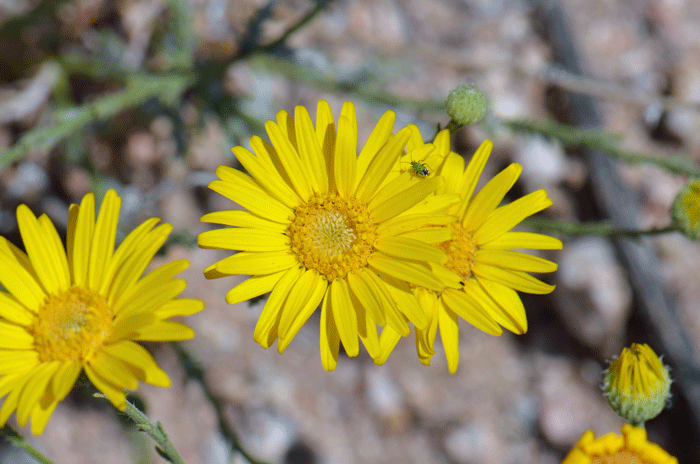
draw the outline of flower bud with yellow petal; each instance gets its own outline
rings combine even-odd
[[[669,369],[648,345],[633,343],[630,348],[624,348],[620,356],[612,362],[604,373],[604,381],[603,385],[604,395],[612,408],[619,416],[637,426],[645,424],[644,422],[657,416],[666,406],[670,397],[670,386],[672,381],[669,374]]]
[[[700,240],[700,178],[695,178],[688,181],[681,189],[676,196],[672,205],[671,212],[671,217],[676,228],[688,237],[694,240]]]

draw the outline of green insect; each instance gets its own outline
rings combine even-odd
[[[426,177],[430,175],[430,172],[428,168],[423,164],[419,162],[415,161],[410,161],[410,164],[412,169],[416,175],[422,177]]]

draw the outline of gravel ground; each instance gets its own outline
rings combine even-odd
[[[413,340],[402,340],[384,366],[375,366],[367,355],[340,359],[335,372],[324,372],[318,355],[318,317],[310,319],[283,355],[261,348],[251,337],[263,303],[226,305],[224,295],[240,278],[205,280],[201,270],[227,253],[174,244],[153,265],[181,257],[190,259],[185,296],[203,299],[207,309],[187,320],[198,336],[184,345],[201,364],[212,389],[225,400],[224,413],[253,457],[276,463],[429,463],[557,464],[586,428],[600,434],[618,430],[623,421],[612,413],[598,390],[605,361],[630,343],[648,341],[626,273],[607,239],[566,238],[563,251],[541,255],[560,264],[559,272],[542,278],[558,286],[552,296],[523,296],[530,326],[527,335],[492,337],[461,323],[460,368],[450,376],[440,346],[429,368],[418,363]],[[101,187],[116,187],[124,199],[123,232],[154,215],[174,225],[176,233],[191,238],[209,227],[198,222],[204,212],[229,208],[228,202],[204,188],[218,164],[232,164],[231,145],[242,144],[279,110],[304,105],[314,114],[317,100],[327,99],[336,113],[348,98],[357,104],[360,140],[365,139],[384,110],[397,110],[397,126],[415,122],[427,140],[448,116],[432,111],[414,111],[405,101],[441,101],[457,84],[473,82],[488,96],[492,114],[481,124],[458,131],[452,148],[468,158],[485,137],[494,140],[495,151],[484,173],[492,175],[514,160],[525,167],[515,190],[521,194],[545,187],[555,203],[545,215],[567,221],[596,219],[586,165],[576,153],[536,135],[516,135],[500,123],[501,118],[543,118],[553,114],[552,85],[541,77],[552,61],[551,44],[538,32],[539,14],[528,2],[512,0],[337,0],[287,41],[286,55],[324,79],[356,82],[356,92],[332,89],[290,77],[261,60],[238,61],[227,69],[219,92],[234,99],[248,126],[235,116],[225,120],[188,93],[167,112],[145,106],[90,126],[50,151],[33,147],[26,156],[0,171],[0,233],[19,243],[13,211],[20,202],[49,215],[64,229],[68,204],[76,202],[100,180]],[[597,90],[606,129],[620,134],[623,147],[662,156],[683,155],[696,162],[700,159],[700,110],[679,104],[667,110],[645,103],[645,96],[664,95],[700,105],[700,3],[690,0],[636,1],[566,0],[561,3]],[[80,0],[64,2],[50,22],[59,33],[59,50],[48,51],[45,38],[33,43],[50,25],[24,26],[21,33],[0,41],[0,148],[11,146],[25,131],[44,123],[48,110],[62,103],[45,92],[53,71],[38,66],[57,51],[63,56],[110,58],[104,66],[132,70],[156,69],[163,64],[153,44],[163,39],[163,18],[169,16],[167,0]],[[75,393],[59,405],[43,435],[30,440],[58,463],[161,462],[147,438],[122,425],[105,405]],[[142,385],[138,391],[152,420],[160,420],[188,464],[241,463],[219,431],[215,412],[198,383],[189,381],[173,347],[155,344],[149,347],[174,382],[170,390]],[[228,61],[239,53],[248,22],[265,2],[257,0],[190,0],[188,10],[198,59]],[[676,302],[678,315],[700,353],[700,246],[674,233],[650,239],[662,263],[659,271]],[[620,167],[620,173],[642,204],[641,227],[668,226],[670,204],[685,178],[649,165]],[[650,438],[678,455],[681,463],[700,462],[699,430],[694,429],[682,397],[673,408],[648,424]],[[313,6],[310,0],[278,1],[260,31],[263,42],[275,38]],[[68,86],[76,102],[86,102],[119,87],[111,80],[73,74]],[[14,15],[26,13],[39,1],[0,0],[0,26]],[[0,448],[0,464],[28,462],[25,456],[8,447]],[[365,93],[393,96],[398,104],[377,103]],[[11,59],[18,45],[25,54]]]

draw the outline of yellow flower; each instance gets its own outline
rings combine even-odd
[[[121,199],[111,189],[105,196],[99,215],[95,220],[94,194],[85,195],[81,204],[70,206],[66,251],[53,224],[46,215],[36,218],[25,204],[18,207],[17,214],[19,228],[27,254],[0,236],[0,282],[8,291],[0,291],[0,397],[7,395],[0,409],[0,426],[16,409],[18,422],[23,427],[31,416],[31,429],[34,434],[41,433],[58,402],[68,394],[82,369],[90,380],[120,411],[126,407],[125,389],[137,389],[138,380],[159,386],[169,387],[170,380],[147,351],[134,341],[188,340],[195,334],[189,327],[166,319],[196,313],[204,307],[201,301],[190,299],[175,299],[185,288],[185,280],[172,278],[188,266],[187,260],[173,261],[143,276],[149,262],[166,239],[172,228],[168,223],[153,228],[160,220],[155,218],[146,221],[129,234],[115,251],[114,246]]]
[[[625,423],[621,429],[623,437],[612,432],[596,439],[594,434],[591,430],[587,430],[565,458],[561,464],[678,464],[678,460],[658,445],[647,441],[647,436],[645,428],[637,428]]]
[[[619,416],[636,425],[640,425],[656,416],[666,407],[670,394],[671,379],[669,373],[669,368],[662,363],[660,357],[646,344],[639,344],[633,343],[629,349],[624,348],[620,356],[611,363],[604,374],[603,388],[605,397],[612,408]]]
[[[544,190],[539,190],[503,206],[499,205],[520,174],[522,167],[514,163],[499,173],[473,196],[477,182],[492,149],[492,142],[486,141],[480,146],[465,171],[463,158],[453,152],[448,155],[438,172],[445,180],[445,185],[436,193],[460,193],[463,201],[446,209],[445,213],[453,216],[447,228],[454,237],[438,237],[448,231],[431,233],[448,256],[448,262],[443,266],[433,265],[433,272],[449,285],[437,291],[418,284],[414,291],[430,322],[428,329],[416,326],[416,344],[419,358],[423,364],[429,364],[434,351],[434,342],[439,327],[450,373],[456,372],[459,359],[458,318],[462,318],[471,324],[489,334],[500,335],[503,327],[519,335],[527,331],[527,321],[524,307],[516,291],[537,294],[551,293],[555,286],[545,284],[526,272],[554,272],[557,268],[556,263],[510,249],[561,249],[562,241],[545,235],[510,230],[525,218],[546,208],[552,203]],[[382,355],[376,361],[383,362],[401,337],[388,326],[381,334]]]
[[[425,329],[429,322],[412,293],[408,283],[441,291],[446,284],[433,275],[427,262],[445,263],[448,255],[439,248],[400,234],[424,226],[431,219],[422,214],[406,215],[406,211],[420,203],[427,209],[444,209],[444,197],[431,195],[444,183],[440,176],[426,176],[418,179],[408,171],[400,172],[395,167],[415,129],[405,128],[392,135],[395,114],[389,111],[382,116],[365,145],[357,156],[357,125],[354,107],[349,101],[342,106],[337,129],[328,102],[319,101],[315,128],[306,109],[300,106],[295,109],[294,119],[284,110],[278,113],[276,122],[268,121],[265,126],[272,145],[255,136],[249,139],[253,152],[239,146],[233,148],[234,154],[249,174],[222,165],[217,170],[218,179],[208,186],[246,209],[208,213],[200,220],[234,227],[203,232],[198,239],[200,247],[234,250],[239,252],[210,266],[204,273],[209,278],[245,274],[252,276],[229,291],[225,298],[230,305],[272,291],[255,328],[254,339],[267,349],[279,338],[278,351],[282,353],[305,322],[320,304],[321,309],[320,350],[323,367],[329,371],[336,367],[340,341],[349,357],[358,355],[360,339],[373,359],[380,354],[377,326],[389,326],[402,336],[410,333],[408,320]],[[424,160],[435,148],[421,142],[408,154],[416,160]]]

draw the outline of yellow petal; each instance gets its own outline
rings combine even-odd
[[[280,311],[291,289],[302,275],[303,269],[297,265],[287,270],[274,287],[265,305],[256,325],[254,333],[254,340],[265,348],[269,348],[277,338],[277,334],[280,317]]]
[[[379,338],[380,348],[380,355],[374,358],[373,359],[374,364],[380,365],[384,364],[400,339],[402,335],[389,326],[387,326],[382,331]]]
[[[411,290],[410,286],[406,282],[387,275],[381,275],[382,280],[386,282],[385,287],[395,302],[398,310],[419,329],[424,329],[428,327],[429,321],[415,296]]]
[[[312,193],[312,190],[308,178],[308,174],[304,172],[303,166],[296,150],[286,135],[280,130],[280,126],[271,121],[266,121],[265,127],[271,142],[288,177],[294,189],[298,194],[302,201],[308,201]]]
[[[201,300],[188,298],[179,298],[168,301],[159,307],[155,312],[158,318],[162,319],[166,319],[177,316],[189,316],[197,313],[204,309],[204,304]]]
[[[45,394],[52,377],[59,367],[61,363],[57,361],[42,363],[33,369],[33,373],[25,385],[23,389],[17,404],[17,421],[20,426],[25,426],[30,414],[36,405]]]
[[[343,279],[336,279],[330,285],[329,293],[330,291],[332,311],[336,327],[346,352],[351,357],[356,357],[359,353],[358,329],[357,324],[357,315],[351,301],[346,281]]]
[[[160,321],[150,325],[137,328],[137,333],[133,340],[142,341],[177,341],[188,340],[194,337],[195,333],[194,330],[187,325],[171,321]]]
[[[198,239],[198,244],[200,248],[226,249],[233,250],[257,252],[267,252],[287,250],[290,249],[289,237],[281,233],[245,228],[225,228],[206,231],[199,234]]]
[[[488,218],[479,229],[474,232],[473,238],[477,245],[490,240],[508,231],[524,219],[552,205],[552,201],[547,196],[545,190],[538,190],[516,200],[495,210]]]
[[[360,180],[364,175],[370,163],[384,146],[392,133],[395,120],[395,113],[392,111],[386,111],[378,121],[364,146],[361,151],[357,161],[357,171],[355,189]]]
[[[313,270],[307,270],[297,281],[290,291],[282,309],[278,330],[279,334],[278,352],[282,353],[303,325],[318,307],[328,287],[327,281],[319,275],[317,271]]]
[[[335,154],[335,146],[336,134],[334,118],[328,102],[320,99],[317,105],[316,120],[316,136],[323,153],[327,170],[329,175],[333,172],[329,168],[333,166],[333,158]]]
[[[262,230],[277,233],[283,233],[288,229],[288,224],[273,222],[255,215],[249,211],[241,210],[229,210],[227,211],[217,211],[206,214],[200,218],[200,222],[211,223]]]
[[[510,331],[517,334],[523,334],[527,332],[528,326],[526,314],[524,306],[518,294],[513,290],[497,282],[490,281],[483,279],[476,279],[481,287],[496,304],[500,309],[499,313],[494,313],[497,322]]]
[[[33,349],[34,345],[34,338],[27,330],[19,326],[1,321],[0,322],[0,349],[26,350]]]
[[[450,215],[442,214],[407,214],[395,217],[379,225],[377,232],[378,236],[383,237],[387,237],[399,235],[408,232],[430,225],[445,225],[450,224],[455,221],[455,217]],[[431,241],[427,243],[439,243],[439,241]]]
[[[393,167],[396,161],[402,152],[410,135],[410,129],[404,128],[395,135],[391,136],[387,142],[376,156],[371,161],[363,177],[359,182],[356,193],[356,197],[361,200],[368,203]]]
[[[296,256],[288,250],[283,251],[265,252],[240,252],[219,261],[208,267],[205,271],[205,277],[210,278],[209,272],[214,271],[226,275],[237,275],[241,274],[254,275],[266,275],[288,269],[298,264]]]
[[[474,197],[470,202],[462,219],[462,223],[466,230],[470,232],[476,231],[496,209],[510,189],[514,184],[522,171],[522,166],[516,163],[512,164],[492,178]]]
[[[53,400],[57,402],[65,398],[73,387],[82,369],[81,363],[76,361],[69,362],[63,362],[52,378],[51,386],[53,394]],[[34,426],[34,420],[32,417],[33,424]]]
[[[104,275],[98,293],[108,295],[108,300],[113,300],[117,294],[122,294],[130,290],[144,272],[156,253],[162,246],[172,230],[172,225],[164,224],[153,229],[149,230],[158,220],[157,218],[143,222],[146,226],[144,235],[138,238],[132,237],[135,232],[142,230],[138,227],[130,234],[124,240],[119,246],[109,263],[106,263],[107,271]]]
[[[383,327],[386,323],[385,313],[382,310],[384,303],[381,297],[376,290],[363,280],[362,276],[362,270],[360,269],[349,273],[347,277],[349,287],[352,293],[358,301],[369,313],[369,318],[379,325]]]
[[[293,208],[302,202],[294,190],[278,175],[277,171],[271,172],[271,166],[254,155],[243,147],[237,146],[231,149],[233,153],[247,171],[266,192],[280,202],[289,208]],[[251,146],[257,153],[266,151],[261,139],[256,138],[254,143],[251,138]]]
[[[536,249],[549,250],[562,249],[563,245],[561,240],[545,235],[527,232],[513,231],[515,232],[507,232],[494,239],[481,244],[481,247],[491,249]]]
[[[474,275],[480,278],[497,282],[518,291],[535,294],[546,294],[550,293],[554,290],[555,286],[546,284],[524,272],[510,270],[477,262],[475,262],[472,268]]]
[[[355,182],[357,167],[357,124],[354,107],[351,102],[345,102],[342,109],[338,124],[338,129],[336,138],[335,155],[333,167],[336,186],[338,192],[342,197],[346,198],[350,197]]]
[[[94,194],[88,193],[82,199],[80,206],[72,204],[69,209],[69,225],[67,229],[67,253],[73,280],[76,285],[84,285],[87,281],[88,269],[95,224],[95,201]]]
[[[459,342],[458,319],[457,315],[442,304],[438,305],[438,313],[437,315],[441,338],[447,361],[449,373],[453,375],[456,371],[459,363]]]
[[[138,380],[154,385],[162,387],[170,387],[171,383],[167,374],[159,367],[151,354],[144,348],[140,345],[131,341],[126,340],[103,348],[105,355],[121,362],[128,371]]]
[[[323,367],[327,371],[333,371],[337,365],[340,341],[339,335],[335,325],[334,318],[332,314],[330,292],[327,291],[322,302],[320,321],[320,353]]]
[[[371,268],[384,273],[401,280],[436,291],[441,291],[445,285],[432,275],[426,267],[416,264],[398,260],[387,256],[379,252],[371,254],[368,263]]]
[[[90,365],[86,365],[84,369],[87,376],[93,385],[108,398],[118,410],[123,411],[126,407],[126,396],[124,392],[124,388],[120,385],[115,385],[109,382],[94,371]]]
[[[490,155],[493,145],[490,140],[485,140],[477,150],[470,161],[466,169],[462,174],[460,179],[458,188],[452,191],[461,192],[463,200],[456,212],[455,215],[459,217],[463,217],[472,200],[472,196],[478,182],[480,176]]]
[[[248,176],[236,170],[226,171],[222,165],[217,170],[217,176],[227,179],[218,181],[213,181],[209,184],[209,188],[219,193],[235,202],[259,216],[275,222],[284,223],[288,224],[293,214],[293,210],[270,196],[262,189]]]
[[[39,364],[40,364],[38,354],[34,349],[24,350],[9,349],[11,350],[0,350],[0,376],[24,371],[33,368]]]
[[[226,297],[227,304],[235,304],[264,294],[272,290],[277,283],[287,271],[283,270],[278,272],[267,275],[253,276],[245,280],[227,292]]]
[[[406,318],[400,313],[392,296],[387,287],[386,282],[379,277],[376,273],[370,270],[366,270],[357,274],[364,282],[376,298],[382,302],[380,308],[384,313],[387,325],[392,327],[399,334],[406,336],[410,334],[410,329]]]
[[[376,249],[390,256],[408,260],[417,260],[433,262],[442,264],[446,263],[448,258],[446,253],[440,249],[432,245],[409,238],[403,237],[387,237],[377,239],[374,245]]]
[[[11,295],[5,292],[0,290],[0,317],[8,321],[24,326],[29,326],[34,321],[34,314],[28,310]]]
[[[88,288],[98,290],[101,286],[106,269],[105,263],[109,263],[114,251],[117,224],[121,200],[114,190],[111,189],[105,194],[95,226],[91,248],[88,269]]]
[[[378,205],[375,209],[371,211],[371,216],[374,221],[380,223],[391,218],[396,216],[412,207],[433,193],[441,185],[443,181],[441,177],[434,177],[421,180]]]
[[[21,265],[13,253],[11,244],[3,237],[0,237],[0,283],[25,307],[35,313],[44,303],[47,296],[43,289],[35,279],[28,269]]]
[[[133,285],[118,294],[111,292],[107,303],[112,307],[113,312],[118,316],[125,308],[130,307],[135,309],[144,306],[143,301],[150,301],[151,296],[154,292],[157,293],[173,284],[168,283],[178,274],[189,266],[189,262],[185,259],[179,259],[162,265],[148,273]],[[182,282],[173,285],[181,286]]]
[[[49,245],[53,243],[52,237],[47,234],[27,206],[23,204],[17,208],[17,219],[21,235],[28,255],[32,263],[42,263],[38,266],[33,267],[41,283],[48,293],[54,294],[69,287],[68,277],[60,264],[61,257],[52,246]],[[65,253],[62,258],[65,262]]]
[[[472,296],[465,291],[451,289],[447,289],[441,295],[443,304],[464,320],[481,330],[492,335],[498,335],[502,334],[502,329],[488,313],[485,308],[478,303]]]
[[[528,272],[543,273],[553,272],[557,270],[557,264],[539,257],[519,252],[508,250],[486,249],[482,249],[476,251],[476,260],[482,263],[509,269]]]
[[[328,172],[321,146],[317,137],[310,117],[305,107],[298,105],[295,109],[295,128],[299,154],[307,170],[311,175],[312,186],[315,192],[326,193],[329,191]]]

